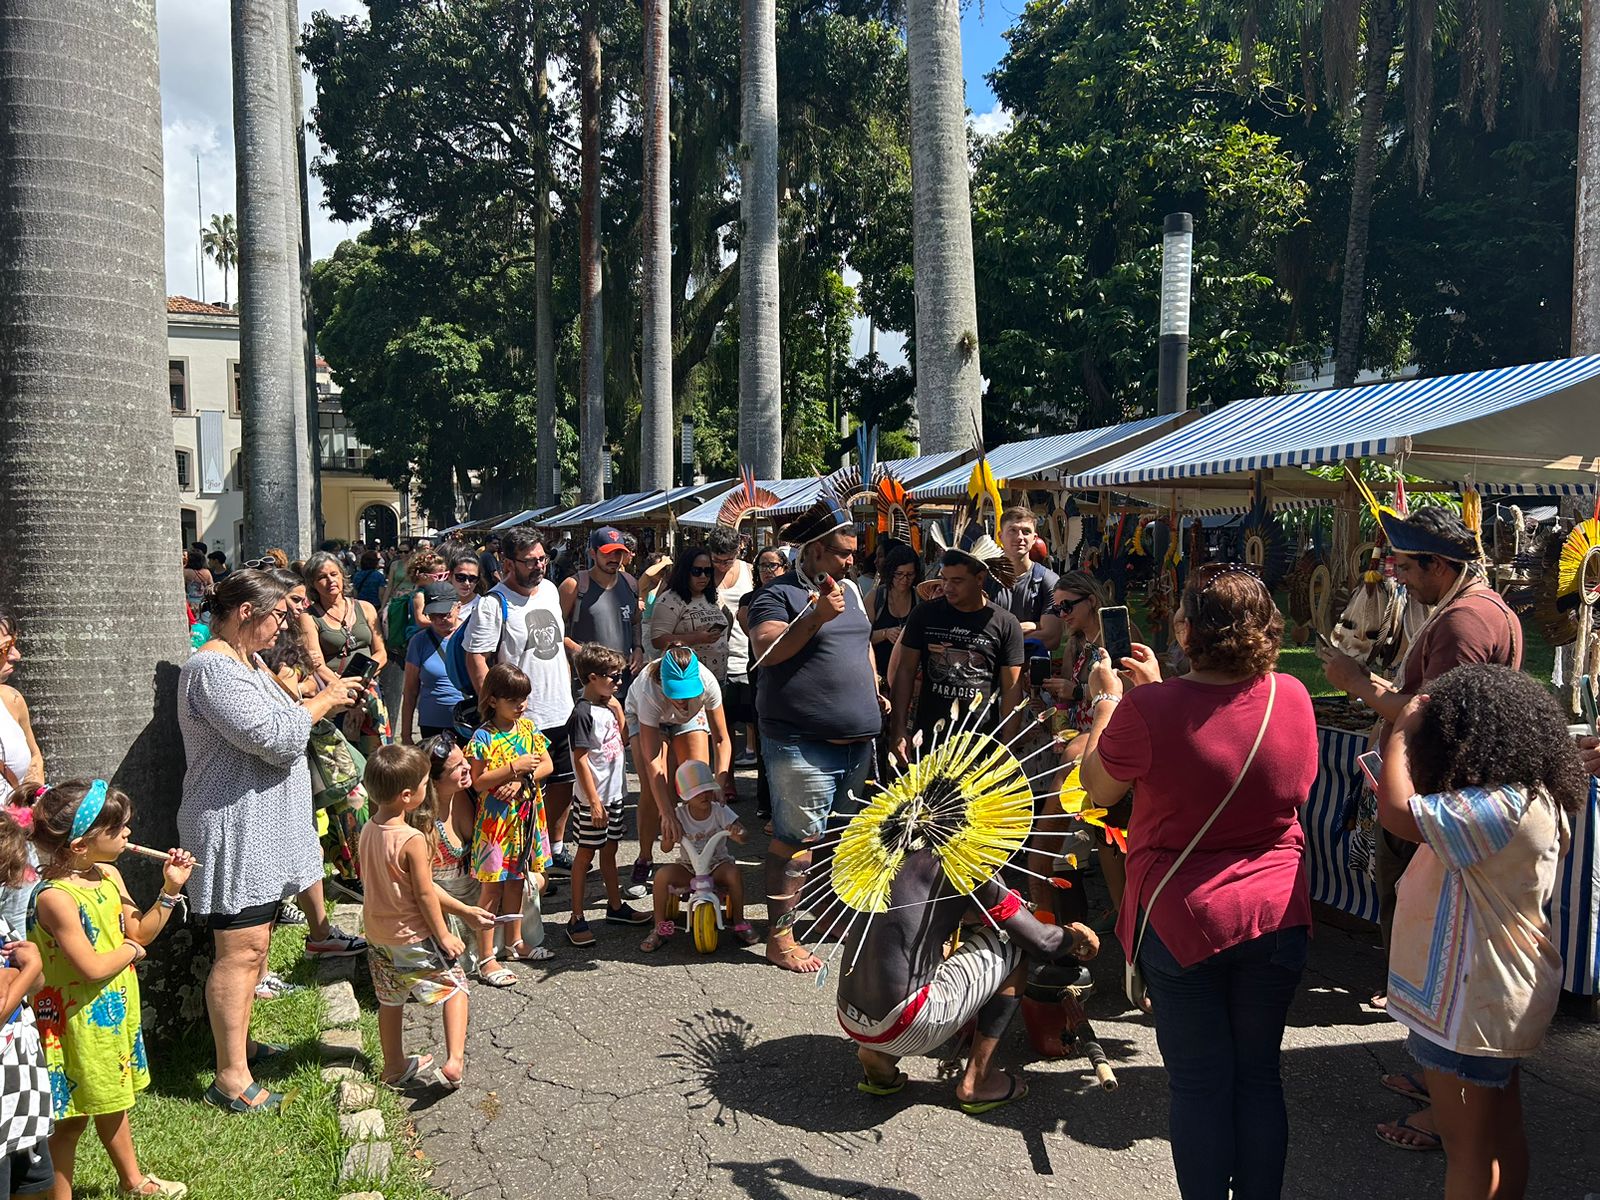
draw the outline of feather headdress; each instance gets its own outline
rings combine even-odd
[[[922,534],[917,504],[899,479],[885,469],[880,474],[874,493],[874,499],[877,510],[877,529],[880,537],[887,537],[909,545],[920,555],[922,548]]]
[[[718,513],[716,520],[717,525],[737,529],[742,520],[752,512],[770,507],[778,502],[777,496],[769,490],[758,486],[753,468],[741,467],[741,481],[737,489],[726,497]]]

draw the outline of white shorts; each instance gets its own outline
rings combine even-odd
[[[958,949],[940,964],[932,980],[880,1019],[872,1021],[848,1006],[839,1006],[838,1019],[845,1032],[861,1045],[896,1058],[926,1054],[951,1038],[993,997],[1021,959],[1021,948],[988,925],[968,928]]]

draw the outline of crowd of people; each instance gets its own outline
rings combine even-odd
[[[911,546],[883,537],[867,565],[850,509],[826,495],[758,552],[731,527],[642,560],[631,535],[603,526],[574,549],[521,526],[483,543],[328,549],[292,565],[280,551],[233,568],[201,545],[186,553],[183,576],[198,646],[180,671],[177,708],[188,766],[161,895],[141,911],[113,864],[127,848],[133,800],[101,780],[47,781],[23,697],[4,683],[20,655],[17,624],[0,612],[0,941],[0,1012],[13,1013],[0,1059],[9,1098],[0,1117],[0,1193],[70,1195],[76,1145],[90,1117],[129,1195],[184,1195],[140,1167],[126,1116],[148,1078],[134,967],[181,901],[211,930],[216,952],[204,987],[217,1067],[203,1099],[231,1114],[267,1113],[283,1102],[254,1070],[286,1049],[250,1038],[252,1007],[289,986],[266,971],[270,935],[281,921],[306,923],[308,956],[366,956],[378,1000],[384,1083],[460,1087],[472,981],[500,989],[528,983],[512,966],[554,958],[544,916],[566,885],[565,942],[592,955],[614,926],[647,930],[639,949],[660,953],[680,931],[675,901],[703,871],[727,894],[729,932],[787,972],[816,973],[824,964],[802,939],[800,884],[829,831],[862,806],[868,785],[934,749],[954,721],[1056,759],[1027,851],[969,897],[950,889],[927,845],[914,845],[837,996],[841,1026],[858,1044],[863,1094],[890,1095],[906,1083],[898,1059],[965,1038],[956,1103],[975,1114],[1018,1100],[1027,1084],[992,1062],[1032,970],[1090,960],[1113,931],[1129,962],[1128,995],[1151,1014],[1170,1085],[1170,1141],[1180,1189],[1187,1198],[1279,1196],[1289,1139],[1279,1062],[1284,1025],[1308,958],[1312,915],[1301,810],[1317,769],[1316,725],[1307,688],[1276,669],[1284,621],[1260,576],[1236,563],[1190,569],[1163,660],[1137,632],[1120,662],[1106,654],[1105,587],[1091,571],[1052,571],[1030,509],[1000,512],[995,532],[938,549],[932,572]],[[1528,1176],[1518,1072],[1553,1015],[1561,965],[1545,913],[1572,812],[1600,761],[1594,738],[1574,744],[1550,693],[1520,673],[1521,625],[1477,570],[1474,539],[1455,516],[1430,508],[1385,526],[1402,584],[1431,610],[1391,684],[1332,654],[1327,679],[1381,717],[1378,880],[1390,977],[1375,1001],[1404,1026],[1416,1070],[1377,1081],[1424,1108],[1376,1131],[1400,1149],[1445,1151],[1447,1197],[1520,1197]],[[1108,909],[1050,886],[1052,875],[1082,869],[1059,800],[1069,771],[1124,841],[1096,838]],[[765,831],[765,936],[747,919],[743,883],[724,841],[747,838],[734,771],[756,772],[754,819]],[[442,1007],[444,1057],[406,1052],[400,1017],[407,1000]],[[629,759],[638,779],[638,858],[624,874]],[[363,937],[330,921],[328,889],[362,904]],[[592,869],[604,904],[588,903]]]

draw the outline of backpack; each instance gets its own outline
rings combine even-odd
[[[388,603],[386,644],[391,653],[404,654],[411,637],[417,632],[418,628],[413,621],[411,600],[414,592],[408,592],[404,595],[392,598]]]
[[[476,609],[443,641],[441,653],[448,678],[466,700],[476,700],[476,691],[467,669],[465,645],[465,638]],[[491,592],[500,604],[502,629],[508,617],[508,601],[503,593]],[[480,606],[487,597],[479,600]]]

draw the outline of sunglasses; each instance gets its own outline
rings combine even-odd
[[[1089,596],[1082,596],[1068,602],[1058,602],[1051,605],[1047,611],[1057,616],[1063,616],[1070,612],[1079,605],[1089,600]]]
[[[758,569],[764,572],[775,573],[783,571],[783,563],[769,562],[758,563]]]
[[[246,569],[257,570],[261,570],[275,567],[276,563],[274,559],[270,557],[262,557],[245,561],[242,566]]]
[[[460,573],[456,573],[453,577],[456,582],[461,583],[476,583],[480,577],[476,574]]]
[[[688,574],[692,577],[708,577],[714,574],[714,568],[704,567],[691,567]]]

